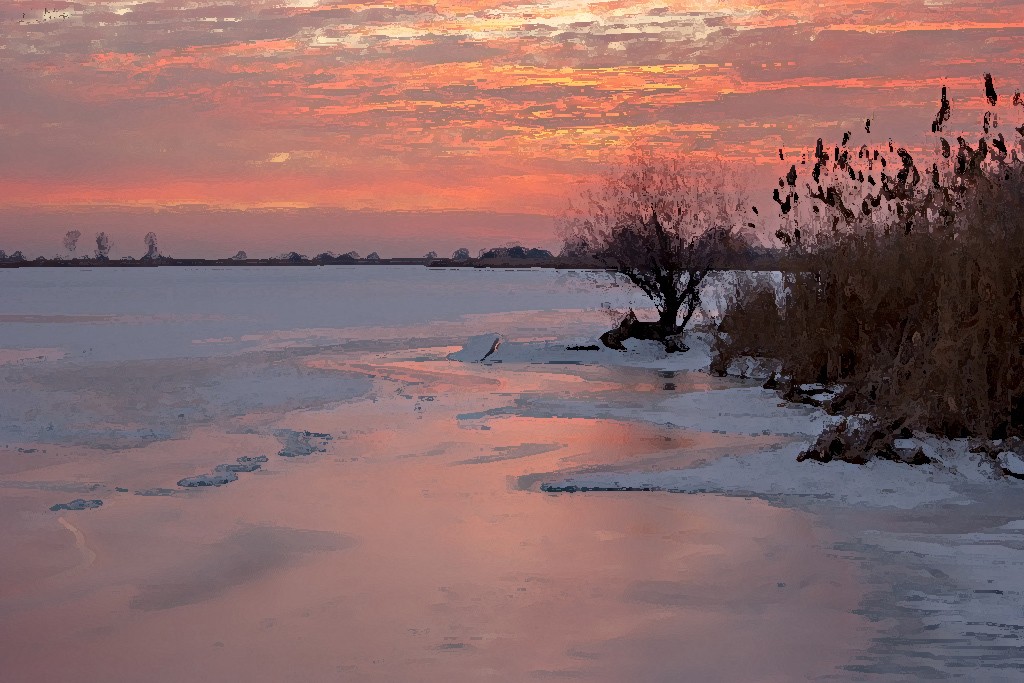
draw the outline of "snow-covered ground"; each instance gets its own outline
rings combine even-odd
[[[844,667],[844,677],[893,680],[960,678],[975,681],[1015,681],[1024,673],[1024,482],[997,474],[1000,468],[1024,474],[1024,466],[1019,455],[1004,451],[997,463],[971,451],[968,441],[947,441],[923,435],[896,446],[922,449],[934,462],[915,467],[881,460],[858,466],[843,462],[798,462],[796,457],[833,418],[817,408],[781,401],[777,393],[753,385],[657,396],[642,393],[612,401],[557,397],[521,398],[516,404],[464,417],[510,414],[566,418],[621,419],[723,434],[787,437],[754,452],[681,459],[679,468],[634,469],[617,464],[607,470],[591,465],[574,472],[526,477],[525,484],[556,495],[664,492],[758,498],[776,505],[810,511],[843,535],[835,550],[861,566],[874,588],[860,611],[889,626],[873,645]],[[689,353],[667,357],[654,343],[631,342],[625,355],[602,348],[592,352],[601,364],[659,368],[670,379],[707,368],[710,361],[707,345],[691,336]],[[493,333],[471,339],[451,358],[486,363],[559,363],[573,357],[564,345],[509,342],[494,344],[501,336]],[[592,343],[585,340],[568,340],[572,344]]]
[[[795,456],[832,418],[811,406],[787,404],[757,383],[709,376],[707,347],[694,338],[688,353],[667,355],[653,343],[630,343],[627,353],[592,348],[614,311],[637,305],[636,296],[593,273],[335,268],[23,270],[0,274],[0,548],[0,669],[12,680],[526,680],[555,677],[601,680],[1018,680],[1024,661],[1024,481],[1001,479],[963,444],[921,443],[937,463],[927,466],[796,462]]]
[[[815,514],[841,535],[835,552],[859,564],[873,587],[860,611],[887,628],[845,668],[839,678],[898,680],[959,678],[974,681],[1016,681],[1024,671],[1024,481],[999,475],[988,457],[970,452],[970,443],[924,436],[896,445],[922,449],[934,462],[919,467],[879,460],[860,466],[842,462],[798,462],[796,457],[833,418],[817,408],[780,401],[776,392],[750,386],[672,395],[653,402],[598,402],[563,399],[522,402],[515,407],[518,414],[625,419],[720,433],[789,437],[753,453],[730,454],[645,472],[623,467],[586,467],[577,472],[529,477],[528,483],[552,494],[572,495],[618,491],[722,495],[762,500]],[[707,367],[706,347],[696,342],[693,350],[673,362],[675,368]],[[1020,466],[1018,455],[1003,452],[997,465],[1015,472]],[[533,346],[534,359],[547,357],[546,349]],[[510,355],[526,359],[532,354],[522,347]],[[630,351],[641,352],[642,344],[637,342]],[[652,359],[659,355],[655,349],[647,349]]]

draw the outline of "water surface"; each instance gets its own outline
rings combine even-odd
[[[831,538],[807,515],[754,500],[666,494],[543,494],[528,482],[538,473],[682,466],[723,453],[753,452],[785,439],[779,435],[719,434],[635,419],[537,414],[526,408],[533,400],[571,400],[592,405],[654,405],[666,395],[719,390],[730,386],[705,374],[673,370],[672,363],[582,360],[582,365],[529,362],[485,364],[447,360],[468,337],[497,329],[509,339],[556,345],[591,338],[608,324],[598,305],[626,295],[565,274],[374,268],[62,271],[0,271],[8,294],[0,310],[4,352],[0,474],[0,667],[8,680],[410,680],[789,681],[832,675],[872,633],[854,611],[862,592],[852,565],[830,552]],[[176,481],[258,454],[269,456],[263,467],[219,488],[181,489]],[[51,512],[49,506],[77,498],[103,500],[99,509]],[[287,451],[296,441],[313,444],[307,456]]]

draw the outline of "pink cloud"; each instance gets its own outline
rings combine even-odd
[[[1024,88],[1019,76],[1024,57],[1024,25],[1016,2],[931,3],[840,1],[821,6],[792,0],[776,2],[540,2],[342,3],[310,0],[37,2],[25,0],[0,6],[0,205],[51,213],[65,204],[154,207],[195,204],[235,209],[273,205],[340,209],[524,211],[533,215],[556,214],[573,188],[637,138],[670,149],[751,158],[769,164],[780,147],[797,150],[873,116],[889,135],[912,138],[927,129],[941,84],[949,87],[961,117],[977,117],[982,72],[992,72],[1005,92]],[[0,222],[0,235],[11,235],[14,227]]]

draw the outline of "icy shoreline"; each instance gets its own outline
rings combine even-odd
[[[1024,482],[994,474],[992,461],[970,451],[968,442],[919,437],[913,440],[934,462],[917,466],[880,460],[866,464],[799,462],[795,458],[833,418],[818,409],[781,402],[775,393],[751,386],[685,394],[642,406],[583,403],[568,399],[530,402],[516,406],[516,414],[614,418],[726,433],[780,435],[789,439],[758,452],[649,471],[631,471],[621,466],[604,471],[599,465],[577,472],[522,477],[522,486],[552,495],[601,495],[605,492],[704,494],[761,499],[773,505],[804,510],[818,517],[842,539],[835,547],[836,554],[859,565],[873,587],[860,610],[873,621],[886,625],[885,634],[844,669],[856,680],[905,680],[957,678],[976,681],[1012,681],[1024,665]],[[694,350],[671,359],[639,344],[615,360],[640,366],[667,362],[684,374],[707,365],[706,347],[696,343]],[[536,345],[503,344],[493,355],[493,362],[551,362],[552,352]]]
[[[42,288],[31,274],[6,274],[18,288],[5,311],[27,322],[10,322],[0,374],[6,383],[0,541],[11,550],[0,559],[5,669],[31,679],[108,680],[124,673],[119,653],[129,651],[154,679],[330,680],[340,669],[360,680],[451,680],[502,670],[510,681],[551,674],[598,680],[780,680],[1012,679],[1020,656],[1023,527],[1019,480],[991,481],[969,452],[924,466],[797,463],[794,456],[833,419],[812,406],[786,403],[758,382],[712,377],[699,339],[688,353],[667,355],[653,343],[635,343],[623,354],[594,345],[609,322],[600,302],[622,293],[556,273],[374,273],[372,288],[343,271],[198,273],[196,277],[91,272]],[[543,493],[542,485],[658,489],[654,492]],[[160,642],[191,654],[184,660],[158,648]],[[173,316],[147,315],[154,300]],[[40,656],[39,643],[67,643]]]

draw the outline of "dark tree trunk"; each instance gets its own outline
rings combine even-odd
[[[659,319],[658,324],[665,336],[677,335],[681,330],[677,323],[679,310],[681,306],[679,301],[668,301],[667,299],[664,309],[659,312]]]
[[[631,309],[617,327],[607,332],[599,338],[606,347],[622,351],[627,350],[623,343],[627,339],[636,339],[657,341],[663,344],[668,352],[684,352],[690,349],[680,340],[680,329],[675,323],[675,317],[669,317],[664,311],[656,322],[639,321]]]

